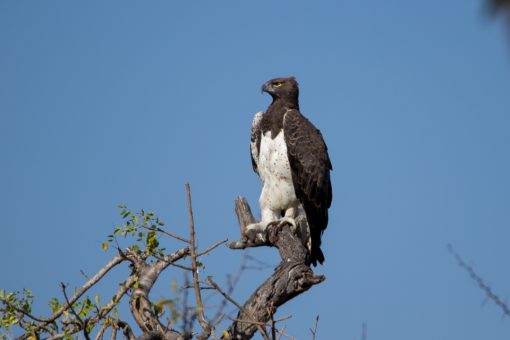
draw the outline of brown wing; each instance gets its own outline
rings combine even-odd
[[[297,110],[288,110],[284,117],[283,127],[293,182],[297,197],[304,207],[309,225],[312,242],[311,261],[315,266],[318,260],[322,265],[324,256],[320,248],[322,232],[326,229],[328,222],[328,212],[332,199],[332,190],[330,178],[330,172],[332,168],[326,145],[320,132],[314,125]]]

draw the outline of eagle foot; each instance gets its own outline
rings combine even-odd
[[[295,233],[296,233],[297,229],[296,220],[295,222],[294,218],[288,217],[284,217],[280,219],[275,221],[270,222],[267,226],[267,227],[282,228],[285,224],[289,224],[292,232]]]
[[[253,243],[264,242],[266,241],[265,237],[265,233],[267,225],[266,224],[262,222],[257,222],[259,223],[254,223],[250,224],[245,227],[244,234],[243,236],[249,241]]]

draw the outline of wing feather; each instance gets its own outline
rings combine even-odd
[[[261,134],[261,124],[263,112],[257,112],[254,117],[253,122],[252,120],[251,134],[250,151],[253,170],[258,174],[258,162],[260,150]]]
[[[308,219],[312,241],[311,261],[314,265],[316,261],[323,262],[324,257],[320,248],[322,232],[326,229],[328,222],[328,209],[331,205],[332,193],[330,174],[332,167],[329,157],[327,147],[319,130],[305,117],[298,110],[288,110],[284,117],[283,127],[293,182],[297,197],[303,205]]]

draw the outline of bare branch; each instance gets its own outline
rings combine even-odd
[[[108,322],[104,322],[104,323],[101,327],[96,335],[95,339],[93,340],[102,340],[104,336],[104,332],[105,332],[107,328],[111,327],[112,326],[107,323]]]
[[[112,331],[110,339],[112,340],[116,340],[117,330],[117,328],[116,327],[112,327]]]
[[[249,268],[246,264],[247,260],[253,258],[245,253],[243,255],[241,263],[238,270],[236,274],[234,275],[227,274],[228,282],[228,287],[225,293],[230,296],[239,282],[242,274],[245,270]],[[220,304],[212,320],[214,320],[214,325],[218,325],[224,317],[223,312],[228,301],[229,300],[223,299]]]
[[[230,302],[237,307],[240,311],[243,310],[243,307],[222,290],[212,278],[211,276],[208,276],[208,280],[211,285],[228,301]],[[249,315],[248,316],[250,319],[252,324],[256,325],[258,330],[259,330],[264,338],[265,339],[269,339],[269,338],[266,331],[263,326],[265,326],[265,323],[260,323],[258,322],[253,318]]]
[[[198,253],[197,256],[198,257],[200,257],[206,254],[207,254],[222,244],[226,243],[228,240],[229,239],[225,239],[223,240],[218,242],[212,246],[208,248],[202,252]]]
[[[187,339],[191,337],[193,326],[196,319],[196,312],[190,307],[188,303],[189,297],[189,293],[187,289],[184,290],[184,295],[182,303],[183,313],[182,327],[183,333],[183,337]],[[184,284],[189,286],[189,277],[187,272],[185,272],[184,279]]]
[[[95,275],[88,281],[70,298],[68,303],[65,304],[49,317],[47,319],[41,320],[46,324],[50,323],[54,321],[61,316],[64,311],[68,310],[70,306],[76,302],[83,294],[105,276],[108,271],[125,260],[125,257],[121,255],[118,255],[107,263],[104,267],[100,269],[98,273]]]
[[[82,320],[78,313],[74,310],[73,305],[74,304],[70,304],[66,291],[66,286],[65,284],[61,282],[61,286],[64,297],[67,303],[68,304],[72,314],[75,315],[76,319],[77,319],[81,329],[83,330],[84,335],[87,340],[91,340],[90,339],[87,329],[87,322]]]
[[[152,228],[154,227],[150,227],[144,224],[141,224],[141,227],[151,231],[155,231],[159,232],[176,239],[189,244],[191,243],[191,241],[177,235],[169,232],[165,230],[158,227]]]
[[[101,318],[105,316],[117,305],[120,300],[127,292],[133,285],[135,283],[136,277],[135,275],[130,275],[127,280],[122,283],[112,299],[107,305],[101,307],[100,310],[98,317]]]
[[[271,336],[271,340],[276,340],[276,330],[274,317],[274,313],[271,311],[269,312],[271,320],[270,321]]]
[[[191,253],[192,271],[195,294],[197,305],[197,310],[198,318],[200,325],[203,330],[203,334],[200,337],[204,339],[208,338],[211,333],[211,328],[209,324],[205,319],[204,310],[199,283],[197,261],[195,234],[193,213],[192,206],[190,188],[189,183],[186,183],[186,190],[189,212],[190,233],[191,249]]]
[[[162,260],[148,265],[142,255],[128,248],[126,251],[126,258],[132,262],[134,269],[134,274],[138,279],[138,287],[132,291],[130,302],[130,308],[135,320],[144,333],[159,332],[165,336],[177,339],[183,339],[178,333],[172,330],[165,331],[166,327],[162,325],[153,310],[149,297],[149,293],[162,271],[174,262],[190,254],[190,247],[186,247],[181,249],[173,254],[167,255]]]
[[[127,340],[131,340],[136,339],[136,338],[133,333],[131,327],[124,321],[119,319],[119,320],[116,321],[117,326],[121,329],[122,329],[124,335]]]
[[[181,269],[186,270],[191,272],[192,270],[192,268],[190,267],[175,263],[174,263],[171,265]]]
[[[222,290],[212,278],[211,276],[208,276],[208,280],[212,287],[218,291],[226,300],[230,302],[234,305],[239,309],[242,309],[242,306],[234,300],[226,293]]]
[[[510,316],[510,310],[508,306],[499,296],[495,294],[489,286],[484,282],[483,278],[478,275],[471,266],[467,264],[457,252],[456,252],[451,244],[448,244],[447,247],[450,253],[456,260],[459,266],[467,271],[470,276],[478,285],[485,293],[488,298],[493,301],[496,305],[500,307],[503,312],[506,316]]]
[[[314,329],[310,329],[310,330],[312,334],[312,340],[315,340],[317,332],[318,325],[319,319],[319,315],[317,315],[316,318],[315,322]]]

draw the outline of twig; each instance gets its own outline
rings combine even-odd
[[[243,311],[243,307],[233,299],[220,288],[217,283],[213,280],[211,276],[208,276],[208,280],[211,285],[227,300],[237,307],[240,311]],[[264,327],[267,323],[260,323],[255,320],[247,321],[247,322],[256,325],[257,328],[265,339],[269,340],[269,337]],[[250,319],[254,319],[252,318],[250,317]]]
[[[76,319],[77,319],[79,324],[83,331],[84,335],[87,340],[91,340],[90,339],[87,329],[87,321],[83,321],[79,315],[74,309],[73,305],[71,304],[70,304],[66,291],[66,285],[62,282],[61,281],[61,286],[64,297],[73,315],[75,315]]]
[[[316,317],[314,329],[312,330],[311,328],[310,330],[312,334],[312,340],[315,340],[317,332],[317,330],[319,319],[319,315],[316,316]]]
[[[101,318],[105,316],[117,305],[120,300],[127,292],[133,285],[135,283],[135,279],[137,279],[135,275],[130,275],[127,280],[122,283],[110,302],[104,306],[101,307],[99,317]]]
[[[142,227],[148,230],[153,231],[157,231],[171,237],[186,243],[190,244],[191,242],[191,241],[177,235],[169,232],[165,230],[158,227],[150,227],[144,224],[141,224]]]
[[[137,337],[135,337],[129,324],[122,320],[118,319],[117,322],[116,322],[119,328],[122,329],[123,333],[127,340],[135,339]]]
[[[161,257],[155,254],[152,254],[152,256],[160,261],[169,263],[171,265],[185,270],[192,271],[192,269],[193,268],[189,267],[175,263],[173,259],[169,259],[167,258]]]
[[[46,319],[40,321],[46,324],[50,323],[54,321],[62,315],[64,311],[68,310],[71,305],[73,304],[89,289],[105,276],[107,272],[120,263],[125,260],[125,257],[121,255],[118,255],[107,263],[104,267],[100,269],[98,273],[95,275],[88,281],[70,298],[68,303],[65,304],[49,317]]]
[[[195,239],[195,234],[193,214],[190,189],[189,183],[186,183],[186,190],[189,212],[190,233],[191,249],[190,248],[192,267],[192,271],[197,307],[198,320],[203,331],[201,338],[205,339],[208,338],[211,332],[211,328],[205,318],[204,314],[204,310],[199,283],[197,264],[196,244]]]
[[[181,269],[189,271],[193,271],[194,270],[190,267],[175,263],[171,263],[173,264],[171,265]]]
[[[101,327],[96,335],[95,339],[93,340],[102,340],[104,336],[104,333],[108,327],[112,326],[110,325],[106,322],[104,322],[104,323]]]
[[[274,317],[274,313],[272,312],[270,312],[271,317],[270,324],[271,334],[271,338],[272,340],[276,340],[276,330]]]
[[[447,247],[450,253],[456,260],[459,266],[467,271],[471,277],[485,293],[489,299],[493,301],[496,305],[500,307],[505,315],[510,316],[510,310],[506,303],[497,295],[493,292],[491,288],[484,282],[483,278],[478,275],[471,266],[464,262],[460,255],[456,252],[451,244],[448,244]]]
[[[22,309],[12,304],[8,301],[4,299],[0,299],[0,301],[9,307],[26,316],[35,321],[40,322],[45,322],[45,320],[38,318],[26,312]]]
[[[208,280],[212,287],[218,291],[223,297],[234,305],[239,309],[242,309],[242,306],[234,300],[226,293],[222,290],[212,278],[211,276],[208,276]]]
[[[198,254],[197,253],[197,257],[200,257],[210,252],[222,244],[226,243],[228,240],[229,239],[225,239],[223,240],[218,242],[212,246],[208,248],[202,252]]]
[[[213,290],[216,288],[209,286],[207,286],[202,284],[199,288],[202,290]],[[193,288],[194,290],[194,285],[185,285],[180,289],[184,289],[182,290]]]
[[[246,264],[247,260],[251,258],[249,255],[245,253],[242,258],[239,268],[237,272],[234,276],[227,274],[228,281],[227,296],[232,294],[240,279],[242,274],[245,270],[249,268]],[[212,320],[215,320],[213,325],[218,325],[224,317],[223,312],[225,308],[228,301],[225,299],[223,299],[220,304]]]
[[[116,340],[117,330],[117,328],[116,327],[112,327],[112,331],[110,339],[112,340]]]

